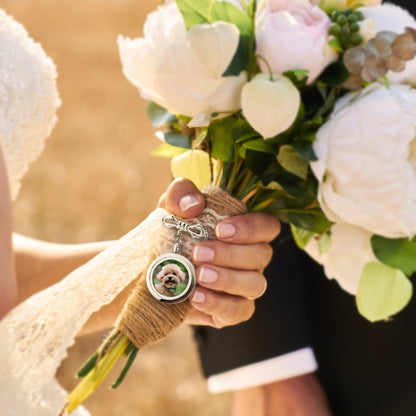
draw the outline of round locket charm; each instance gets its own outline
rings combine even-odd
[[[180,254],[172,253],[167,253],[156,258],[151,264],[147,272],[146,280],[147,286],[151,294],[158,300],[170,303],[177,303],[186,300],[191,294],[196,284],[196,276],[195,269],[190,260]]]

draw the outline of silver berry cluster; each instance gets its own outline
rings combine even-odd
[[[388,71],[401,72],[405,69],[406,62],[414,58],[416,54],[416,30],[412,28],[406,28],[404,33],[400,34],[390,31],[379,31],[376,36],[365,44],[348,49],[344,54],[343,59],[344,64],[352,76],[344,83],[344,87],[350,89],[357,89],[363,86],[363,82],[372,82],[386,75]]]

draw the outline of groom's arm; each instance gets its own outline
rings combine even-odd
[[[325,393],[319,381],[314,373],[309,373],[303,375],[243,390],[234,391],[234,399],[232,416],[289,416],[293,415],[300,416],[329,416],[333,415],[328,403]]]

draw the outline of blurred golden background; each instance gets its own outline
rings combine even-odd
[[[161,3],[155,0],[1,0],[0,6],[17,20],[23,24],[34,39],[42,44],[47,54],[54,59],[58,72],[58,87],[63,104],[58,112],[58,122],[41,157],[31,167],[23,182],[21,192],[15,204],[15,231],[33,237],[55,242],[74,243],[118,238],[135,226],[153,209],[170,180],[168,161],[150,156],[150,151],[158,146],[153,127],[147,119],[145,109],[146,104],[137,91],[123,76],[116,41],[118,34],[133,37],[141,36],[143,24],[147,14]],[[107,386],[118,373],[111,373],[109,379],[85,404],[94,416],[207,416],[226,415],[230,413],[230,395],[210,395],[206,390],[190,328],[184,326],[160,343],[141,351],[129,375],[118,390],[109,392]],[[73,374],[81,363],[91,354],[103,337],[101,333],[79,339],[60,369],[58,378],[68,390],[76,384]]]

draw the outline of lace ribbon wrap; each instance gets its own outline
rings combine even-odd
[[[86,264],[73,272],[57,284],[36,294],[12,310],[0,323],[0,415],[5,416],[57,416],[65,403],[66,392],[55,379],[55,374],[61,362],[67,356],[67,350],[74,342],[75,337],[91,315],[104,305],[109,303],[131,282],[139,276],[145,275],[146,268],[155,257],[162,253],[171,252],[175,232],[162,226],[162,218],[168,213],[161,209],[156,209],[140,225]],[[207,193],[207,207],[200,219],[210,230],[212,237],[216,222],[229,216],[239,214],[245,211],[245,206],[218,189],[209,189]],[[80,406],[70,415],[83,416],[90,414]],[[194,242],[184,244],[184,251],[189,257]],[[177,321],[178,326],[190,309],[188,304],[184,313]],[[235,204],[240,208],[235,211],[230,209],[235,208]]]

